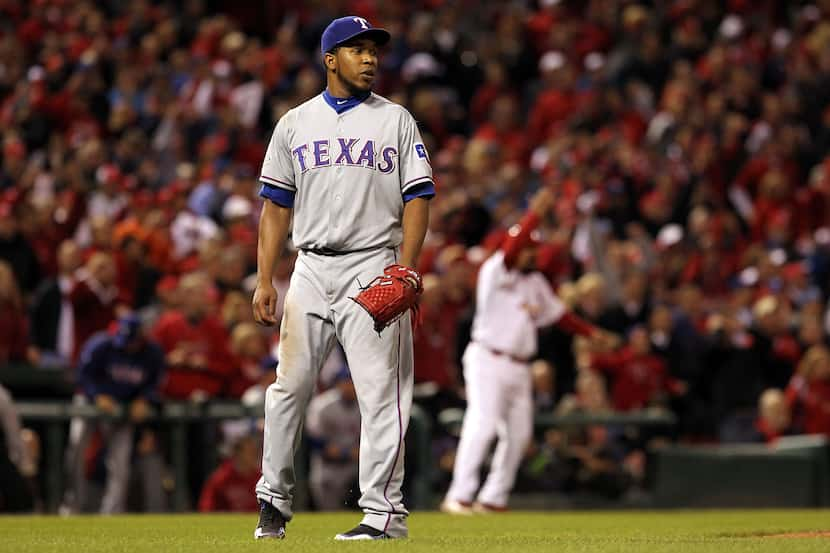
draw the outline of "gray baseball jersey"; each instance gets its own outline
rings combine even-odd
[[[279,363],[276,382],[269,387],[266,396],[262,477],[256,488],[258,498],[275,506],[287,519],[291,519],[294,484],[294,449],[301,434],[304,411],[312,395],[320,368],[336,340],[342,345],[354,381],[363,422],[360,431],[359,481],[362,494],[359,503],[365,514],[362,523],[397,537],[408,535],[402,494],[404,437],[408,425],[412,396],[413,363],[410,317],[404,317],[378,335],[373,329],[371,317],[351,299],[359,292],[359,283],[368,283],[396,260],[402,237],[402,216],[405,203],[413,198],[433,196],[434,190],[428,156],[412,116],[403,108],[373,93],[346,99],[333,98],[326,92],[289,111],[276,125],[263,165],[260,195],[277,204],[293,208],[293,242],[300,250],[286,297],[280,330]]]
[[[415,121],[406,109],[374,93],[348,110],[338,113],[338,102],[348,105],[352,100],[336,100],[324,93],[287,112],[276,125],[265,158],[260,179],[262,184],[261,195],[279,204],[294,207],[293,240],[296,248],[330,250],[340,252],[382,247],[397,247],[402,239],[401,218],[404,202],[414,194],[432,194],[432,172],[427,153]]]

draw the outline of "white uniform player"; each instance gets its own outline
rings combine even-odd
[[[371,92],[377,68],[377,46],[389,41],[389,33],[358,17],[335,19],[324,32],[321,42],[327,73],[327,90],[285,114],[277,123],[261,171],[261,195],[270,201],[265,202],[259,228],[258,281],[253,307],[256,320],[272,325],[276,294],[271,282],[272,266],[285,241],[293,211],[293,241],[299,253],[286,297],[281,327],[277,381],[266,391],[263,475],[255,491],[262,504],[256,537],[283,537],[285,522],[291,519],[294,478],[294,451],[301,434],[303,416],[320,368],[337,339],[342,346],[351,369],[362,417],[359,478],[362,495],[359,504],[365,513],[360,525],[336,539],[375,539],[407,536],[406,512],[401,495],[404,466],[404,437],[409,419],[413,379],[411,324],[405,316],[378,335],[373,329],[373,321],[351,297],[392,263],[413,267],[424,239],[428,217],[428,200],[434,193],[431,167],[414,119],[404,108]]]
[[[533,423],[532,383],[530,362],[536,353],[538,328],[554,324],[566,331],[593,335],[597,330],[571,313],[554,293],[546,279],[535,268],[535,242],[531,231],[551,203],[550,193],[544,189],[531,201],[531,210],[519,224],[511,229],[501,249],[483,263],[478,276],[472,338],[462,358],[466,388],[467,404],[450,487],[441,507],[446,513],[469,514],[475,510],[498,511],[506,509],[509,494],[525,449],[532,435]],[[497,442],[488,478],[480,489],[479,471],[495,438]]]

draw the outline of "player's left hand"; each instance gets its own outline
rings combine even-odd
[[[394,264],[384,268],[384,274],[375,278],[355,297],[351,298],[368,312],[374,322],[374,329],[378,333],[398,319],[411,308],[416,308],[418,298],[423,291],[423,286],[420,274],[413,269],[399,264]]]

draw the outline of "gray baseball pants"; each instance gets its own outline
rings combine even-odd
[[[285,309],[280,329],[279,362],[276,382],[268,388],[265,401],[265,422],[262,476],[256,488],[258,498],[271,502],[288,520],[293,516],[292,500],[295,483],[294,452],[300,440],[306,407],[313,393],[320,368],[337,339],[343,347],[356,389],[362,419],[359,462],[360,506],[364,513],[362,523],[397,537],[407,536],[406,518],[409,513],[404,506],[401,489],[404,473],[404,438],[409,421],[413,381],[413,355],[410,317],[405,316],[378,335],[368,314],[350,298],[358,293],[359,283],[365,285],[395,261],[396,252],[388,247],[339,255],[324,255],[307,251],[300,251],[285,300]]]

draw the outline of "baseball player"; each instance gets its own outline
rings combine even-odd
[[[272,283],[273,266],[291,227],[293,242],[299,252],[286,296],[280,329],[279,362],[276,382],[268,388],[265,401],[263,475],[255,490],[261,504],[256,538],[283,538],[287,521],[291,520],[295,478],[293,459],[304,416],[320,368],[336,340],[342,345],[355,384],[362,420],[359,459],[360,506],[365,514],[359,526],[336,536],[340,541],[406,537],[408,513],[402,501],[403,445],[410,413],[413,379],[411,320],[402,309],[393,314],[398,317],[379,320],[372,308],[356,300],[366,292],[393,291],[398,286],[409,287],[411,300],[421,288],[419,275],[413,271],[426,232],[429,200],[434,194],[431,166],[415,122],[406,109],[372,92],[378,69],[378,47],[388,42],[391,35],[360,17],[348,16],[333,20],[322,34],[321,47],[327,78],[327,88],[319,95],[287,112],[277,123],[263,163],[260,195],[265,198],[259,229],[257,286],[252,300],[256,322],[273,326],[277,295]],[[376,284],[361,292],[361,285]]]
[[[547,189],[543,189],[531,199],[530,209],[519,224],[510,229],[502,247],[482,264],[477,280],[476,305],[471,340],[462,359],[466,385],[467,405],[454,466],[453,480],[440,509],[451,514],[470,514],[475,511],[494,512],[505,510],[523,453],[532,435],[533,423],[532,381],[530,363],[537,351],[537,329],[552,324],[567,332],[602,338],[608,334],[589,324],[568,310],[536,268],[536,241],[533,230],[552,203],[552,193]],[[497,442],[489,475],[479,491],[479,472],[494,438]]]
[[[125,511],[135,427],[147,418],[151,404],[156,401],[158,385],[163,376],[164,358],[163,352],[157,344],[147,340],[138,317],[130,314],[120,318],[114,335],[104,332],[97,333],[85,344],[81,352],[78,369],[78,384],[84,394],[75,397],[75,403],[80,405],[94,403],[102,413],[113,414],[120,403],[129,413],[126,421],[90,421],[82,418],[72,419],[70,426],[70,442],[66,457],[72,477],[62,510],[66,512],[79,512],[85,502],[86,488],[84,452],[96,427],[104,434],[107,446],[106,464],[107,481],[100,509],[106,515]]]

